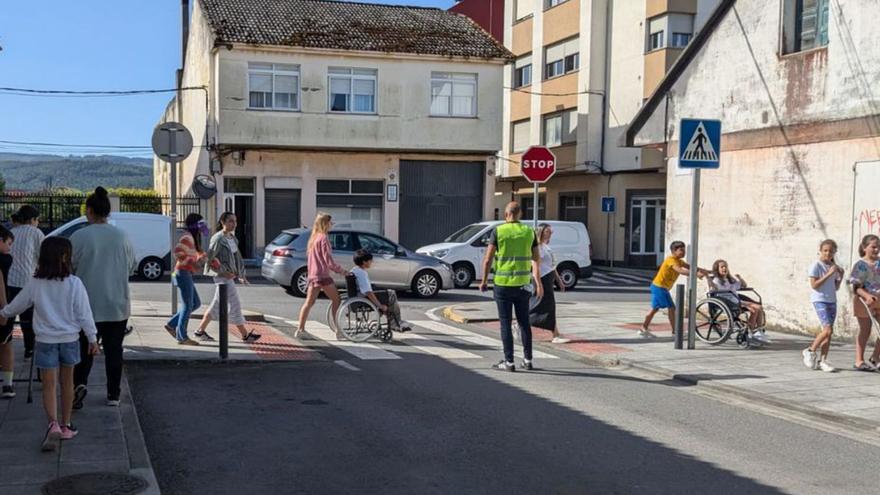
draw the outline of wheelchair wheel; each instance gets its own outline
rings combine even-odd
[[[363,298],[354,298],[346,300],[342,303],[337,313],[337,323],[340,332],[350,340],[356,342],[362,342],[367,340],[379,330],[379,311],[367,300]]]
[[[751,345],[751,343],[748,337],[748,331],[741,331],[737,333],[736,342],[740,348],[744,349],[748,349]]]
[[[735,327],[735,321],[728,307],[723,301],[713,298],[708,298],[698,303],[696,309],[696,334],[699,339],[712,345],[718,345],[723,343],[728,340]]]
[[[379,338],[384,342],[389,342],[393,339],[393,334],[391,330],[387,327],[385,328],[379,332]]]

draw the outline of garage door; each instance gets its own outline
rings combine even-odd
[[[296,228],[302,225],[300,217],[300,205],[301,191],[298,189],[265,189],[265,245],[268,245],[279,233],[285,229]]]
[[[399,242],[412,250],[428,244],[439,242],[463,226],[483,220],[483,195],[485,175],[485,164],[481,162],[415,161],[400,161],[400,209]]]

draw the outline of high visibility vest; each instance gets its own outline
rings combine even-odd
[[[519,222],[500,224],[496,229],[497,248],[494,263],[494,282],[495,286],[512,287],[521,287],[530,283],[532,271],[532,248],[535,238],[533,229]]]

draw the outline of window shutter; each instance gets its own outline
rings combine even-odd
[[[513,123],[513,136],[512,151],[516,153],[524,151],[528,148],[529,144],[530,126],[530,120],[524,121]]]
[[[532,63],[532,58],[531,55],[529,55],[521,57],[515,61],[515,68],[518,69],[523,67]]]
[[[564,125],[562,141],[566,143],[576,142],[577,138],[578,112],[576,108],[565,113]]]
[[[567,56],[579,53],[579,38],[575,38],[565,42],[563,46],[564,46],[564,56]]]
[[[516,20],[522,19],[528,16],[533,14],[534,10],[534,6],[535,0],[516,0],[515,4],[516,10]]]
[[[549,64],[555,61],[564,59],[565,53],[565,44],[557,44],[549,46],[545,50],[545,63]]]

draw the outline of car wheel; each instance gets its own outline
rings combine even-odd
[[[455,287],[460,289],[469,287],[475,278],[474,268],[468,263],[464,262],[453,264],[453,279]]]
[[[305,297],[308,289],[308,274],[306,268],[302,268],[296,272],[292,278],[289,292],[293,295],[301,298]]]
[[[148,281],[154,281],[160,279],[164,273],[164,267],[161,259],[154,257],[147,257],[140,264],[138,270],[139,275],[144,279]]]
[[[413,280],[411,288],[413,293],[420,298],[430,298],[434,297],[438,294],[441,287],[441,281],[438,275],[431,271],[426,270],[418,273]]]
[[[578,278],[578,269],[575,265],[571,264],[562,264],[557,270],[562,280],[566,290],[571,290],[575,288],[577,284]]]

